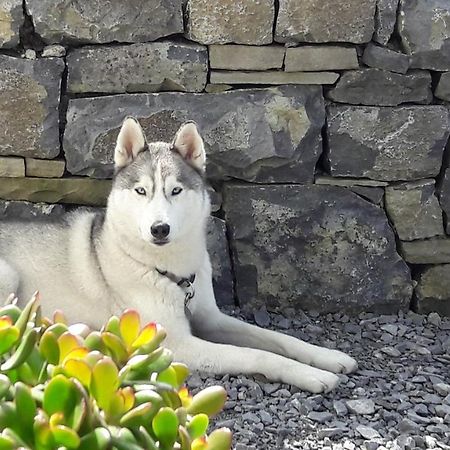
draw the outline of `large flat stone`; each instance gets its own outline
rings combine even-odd
[[[274,0],[241,0],[237,2],[233,0],[187,0],[188,18],[187,25],[188,29],[187,36],[192,40],[204,44],[221,44],[230,43],[259,45],[271,43],[274,17]]]
[[[443,100],[450,101],[450,72],[446,72],[441,74],[437,85],[435,91],[435,96]]]
[[[333,42],[340,42],[363,43],[370,41],[374,30],[374,19],[376,0],[344,0],[339,2],[339,8],[334,0],[280,0],[275,33],[275,40],[279,42],[310,42],[314,43]]]
[[[445,70],[450,70],[450,2],[447,0],[400,0],[399,18],[398,27],[404,49],[407,53],[411,55],[411,67],[444,71]]]
[[[165,42],[109,47],[85,47],[72,51],[67,58],[68,68],[68,91],[72,93],[113,93],[136,92],[154,92],[164,90],[171,90],[191,92],[201,92],[205,87],[208,68],[208,55],[206,47],[194,44]]]
[[[392,222],[400,239],[404,241],[411,241],[417,239],[423,239],[445,234],[444,233],[442,211],[435,193],[435,180],[425,180],[412,183],[404,183],[387,187],[385,191],[385,201],[386,211]]]
[[[432,266],[425,269],[420,275],[418,279],[418,285],[415,290],[414,303],[415,310],[422,314],[427,314],[431,312],[437,312],[442,315],[450,316],[450,264]]]
[[[0,177],[25,177],[25,163],[23,158],[15,157],[0,157]]]
[[[409,66],[409,57],[402,53],[396,52],[385,47],[378,46],[373,44],[370,44],[365,48],[362,60],[368,66],[375,68],[384,69],[389,71],[403,74],[407,73]]]
[[[346,72],[342,75],[336,86],[328,92],[328,96],[331,100],[342,103],[348,103],[358,105],[395,106],[403,103],[412,102],[425,104],[430,103],[432,99],[431,84],[431,76],[429,72],[421,71],[415,71],[404,75],[379,69],[369,68],[371,69],[358,70]]]
[[[339,77],[339,73],[329,72],[292,72],[270,71],[259,72],[255,71],[251,72],[247,71],[211,71],[210,76],[211,83],[220,84],[234,84],[238,85],[243,84],[245,85],[250,84],[276,85],[285,84],[307,84],[309,85],[316,84],[320,85],[325,84],[334,84]]]
[[[24,21],[22,4],[22,0],[3,0],[0,4],[0,47],[9,48],[16,46],[19,42],[19,29],[23,22]]]
[[[141,42],[152,41],[162,37],[177,33],[183,33],[182,0],[110,0],[106,2],[87,0],[81,2],[62,0],[25,0],[27,9],[32,18],[36,32],[48,43],[68,42],[73,43]]]
[[[51,158],[55,157],[60,153],[59,134],[59,111],[58,113],[62,73],[64,69],[64,60],[53,58],[33,60],[29,60],[0,55],[0,128],[2,132],[2,138],[0,142],[0,155],[11,155],[32,157]]]
[[[106,180],[94,180],[86,178],[63,178],[59,179],[39,178],[0,178],[0,199],[52,203],[65,203],[96,206],[106,204],[106,200],[110,189],[111,183]]]
[[[128,115],[133,115],[139,119],[150,141],[162,140],[170,142],[182,122],[194,119],[199,125],[207,151],[207,171],[210,178],[217,180],[232,178],[261,182],[304,182],[313,180],[314,168],[322,150],[321,139],[321,129],[324,123],[324,106],[320,87],[302,86],[283,86],[271,89],[239,90],[217,94],[181,94],[173,93],[122,95],[72,100],[69,104],[64,142],[68,170],[74,174],[108,177],[112,175],[112,159],[115,142],[123,119]],[[100,120],[91,120],[97,116]]]
[[[54,178],[59,178],[63,176],[65,169],[65,160],[43,160],[39,159],[27,158],[25,163],[26,169],[26,176],[31,177]]]
[[[233,278],[230,255],[226,233],[226,228],[225,221],[215,217],[211,217],[208,226],[207,231],[208,249],[213,270],[213,281],[215,297],[218,305],[233,305],[234,301]]]
[[[0,200],[0,220],[9,220],[7,219],[30,221],[30,220],[37,221],[46,221],[61,218],[65,212],[63,205],[42,203],[34,203],[19,201],[10,201]]]
[[[282,68],[285,52],[285,48],[281,46],[264,46],[260,47],[256,46],[236,45],[209,45],[209,59],[210,67],[214,69],[243,70],[257,70],[280,69]]]
[[[396,252],[395,237],[382,209],[366,201],[344,188],[327,186],[308,185],[248,186],[229,185],[225,188],[224,209],[228,227],[230,231],[233,265],[235,270],[237,299],[244,308],[254,308],[263,305],[301,308],[324,312],[335,311],[355,313],[363,311],[391,312],[408,307],[412,292],[409,270]]]
[[[358,68],[359,66],[356,48],[352,48],[340,46],[327,46],[310,46],[292,47],[286,49],[285,66],[285,72],[315,71],[332,70],[345,70]]]
[[[421,240],[417,240],[409,242],[400,242],[400,252],[405,261],[412,264],[437,264],[450,263],[450,238],[431,238],[433,239]]]
[[[326,155],[330,173],[334,176],[364,178],[387,181],[410,180],[435,177],[439,174],[441,168],[443,153],[450,131],[448,112],[444,106],[408,106],[392,108],[341,106],[333,105],[328,110],[328,126],[329,148]]]
[[[375,31],[373,36],[373,40],[381,44],[386,45],[388,42],[394,30],[397,18],[397,11],[399,0],[377,0],[377,3],[375,19]]]

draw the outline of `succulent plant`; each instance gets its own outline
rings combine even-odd
[[[17,305],[17,300],[11,297],[0,310],[0,450],[20,448],[38,450],[63,449],[98,450],[117,449],[137,450],[142,449],[179,450],[227,450],[231,448],[231,432],[224,428],[206,435],[210,417],[221,411],[226,400],[226,392],[220,386],[210,387],[192,396],[184,385],[189,372],[185,365],[173,362],[173,354],[161,345],[166,335],[162,326],[152,323],[142,327],[139,314],[133,310],[127,310],[119,317],[113,316],[100,331],[91,331],[83,324],[68,326],[63,314],[57,310],[51,320],[42,316],[37,293],[22,310]]]

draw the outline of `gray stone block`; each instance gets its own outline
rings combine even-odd
[[[437,85],[435,91],[435,96],[443,100],[450,101],[450,72],[446,72],[441,74]]]
[[[194,44],[167,42],[158,42],[123,46],[107,47],[85,47],[72,51],[67,58],[68,70],[68,91],[72,93],[113,93],[136,92],[154,92],[164,90],[195,92],[199,92],[203,90],[206,84],[208,65],[208,55],[206,47]]]
[[[278,69],[282,68],[285,52],[284,46],[262,46],[262,47],[242,45],[209,45],[209,59],[210,67],[214,69],[243,70],[257,70]]]
[[[390,108],[346,106],[332,105],[328,110],[328,130],[329,148],[326,155],[328,167],[332,176],[364,178],[387,181],[410,180],[437,176],[440,172],[444,149],[448,139],[450,128],[448,113],[446,108],[438,105],[428,106],[409,106]]]
[[[450,236],[450,168],[446,168],[440,189],[440,193],[439,198],[440,204],[444,212],[446,218],[447,228],[447,232]]]
[[[279,0],[279,10],[275,32],[275,40],[279,42],[309,42],[314,43],[339,42],[364,43],[370,41],[374,30],[374,19],[376,0],[342,0],[337,8],[335,0],[305,0],[300,2],[296,0]]]
[[[418,284],[415,290],[414,301],[414,309],[421,314],[427,314],[433,312],[437,312],[441,315],[450,316],[450,263],[443,265],[439,265],[426,268],[420,275],[418,279]]]
[[[27,158],[25,162],[26,170],[26,176],[31,177],[54,178],[59,178],[63,176],[65,169],[65,160],[47,160]]]
[[[421,240],[417,240],[409,242],[400,242],[400,252],[405,261],[412,264],[437,264],[450,263],[450,238],[431,238],[433,239]]]
[[[222,84],[245,84],[243,85],[252,84],[274,85],[289,84],[304,84],[311,85],[334,84],[339,77],[339,73],[329,72],[295,72],[265,71],[261,72],[255,71],[211,71],[210,76],[211,83]]]
[[[15,157],[0,157],[0,177],[25,177],[25,163],[23,158]]]
[[[338,102],[359,105],[394,106],[408,102],[412,102],[425,104],[430,103],[432,99],[431,84],[431,76],[429,72],[421,71],[415,71],[404,75],[383,70],[370,68],[371,69],[358,70],[346,72],[340,78],[336,86],[328,92],[328,97],[332,100]]]
[[[54,158],[60,153],[59,135],[59,106],[61,78],[64,67],[63,60],[54,58],[38,59],[33,61],[4,55],[0,55],[0,84],[1,88],[0,105],[0,128],[2,132],[2,138],[0,142],[0,155],[12,155],[43,158]]]
[[[225,188],[224,209],[230,234],[237,297],[242,307],[251,309],[262,305],[292,307],[323,312],[335,311],[355,313],[361,311],[391,312],[408,308],[412,292],[412,288],[409,270],[396,252],[395,237],[382,209],[362,199],[345,188],[313,185],[244,186],[230,185]]]
[[[187,5],[188,14],[187,33],[188,39],[204,44],[222,44],[229,43],[258,45],[269,44],[273,42],[272,34],[274,15],[274,0],[241,0],[237,2],[233,0],[188,0]]]
[[[0,4],[0,47],[7,48],[11,48],[15,46],[19,43],[19,29],[23,22],[24,21],[22,4],[22,0],[3,0]]]
[[[42,203],[34,203],[19,201],[10,201],[0,200],[0,219],[3,220],[41,221],[41,220],[45,221],[58,219],[64,215],[65,211],[63,205]]]
[[[441,71],[450,70],[450,2],[447,0],[400,0],[399,18],[398,27],[403,46],[405,50],[411,57],[411,67],[436,70]]]
[[[287,48],[285,60],[285,72],[315,71],[332,70],[345,70],[358,68],[359,66],[356,48],[352,47],[334,46],[306,46]]]
[[[435,193],[435,180],[426,180],[412,183],[404,183],[397,185],[387,187],[385,193],[385,201],[386,211],[392,222],[400,239],[404,241],[411,241],[417,239],[423,239],[445,234],[444,233],[442,211]]]
[[[393,72],[404,74],[408,71],[409,65],[409,57],[401,53],[393,51],[387,48],[378,46],[370,43],[365,49],[363,54],[362,61],[367,65],[374,68],[384,69]]]
[[[375,19],[375,31],[372,39],[381,44],[386,45],[390,38],[394,30],[397,18],[397,11],[399,0],[377,0],[377,3]]]
[[[72,100],[69,104],[64,142],[68,170],[74,174],[107,177],[112,176],[112,157],[116,139],[123,120],[128,115],[133,115],[139,119],[150,141],[162,140],[170,142],[182,122],[194,119],[199,125],[207,151],[207,172],[209,177],[216,180],[231,178],[261,182],[305,182],[313,180],[314,168],[322,150],[321,133],[325,118],[323,100],[320,87],[304,86],[283,86],[271,89],[240,90],[216,94],[181,94],[173,93],[122,95]]]
[[[232,273],[231,262],[226,233],[226,228],[225,221],[215,217],[211,217],[208,224],[207,235],[208,249],[213,270],[213,283],[216,300],[218,305],[234,305],[233,275]]]
[[[36,32],[43,38],[46,43],[57,43],[61,42],[78,43],[135,42],[146,42],[177,33],[183,33],[182,0],[111,0],[104,2],[93,0],[76,1],[56,0],[25,0],[28,12],[32,17]]]

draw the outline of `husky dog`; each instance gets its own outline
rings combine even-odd
[[[204,145],[194,122],[182,124],[172,143],[148,143],[138,122],[132,118],[126,118],[119,133],[114,155],[115,175],[105,214],[85,211],[74,212],[60,223],[39,224],[7,221],[0,224],[0,299],[15,291],[23,300],[29,298],[36,289],[40,289],[45,315],[60,307],[71,322],[84,322],[97,328],[110,316],[130,307],[138,310],[144,320],[160,322],[168,330],[167,346],[174,351],[176,360],[186,363],[192,369],[220,374],[259,373],[274,381],[284,382],[314,393],[330,391],[338,384],[339,378],[336,374],[353,372],[357,366],[355,360],[341,352],[318,347],[276,332],[262,329],[222,314],[216,306],[212,284],[212,270],[206,246],[206,225],[210,212],[210,203],[204,181],[205,157]]]

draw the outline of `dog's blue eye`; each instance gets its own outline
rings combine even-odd
[[[180,194],[182,192],[182,188],[180,187],[175,187],[172,191],[172,195],[174,196]]]
[[[146,195],[146,190],[142,187],[137,187],[136,189],[135,187],[135,192],[140,195]]]

